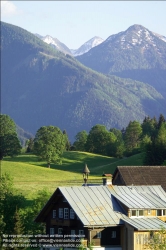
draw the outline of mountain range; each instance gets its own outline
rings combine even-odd
[[[101,44],[82,55],[75,58],[88,67],[99,72],[110,75],[116,75],[125,78],[129,78],[150,84],[166,98],[166,37],[157,34],[140,25],[133,25],[123,32],[110,36]]]
[[[54,48],[66,54],[72,55],[74,56],[78,56],[83,54],[87,52],[92,48],[100,44],[104,41],[102,38],[96,36],[92,38],[86,42],[77,49],[69,49],[65,44],[61,42],[56,38],[54,38],[51,36],[50,35],[42,36],[38,34],[35,34],[36,36],[46,43],[51,45]]]
[[[115,127],[120,129],[128,125],[130,120],[135,120],[142,121],[146,115],[157,116],[161,113],[166,116],[166,100],[161,91],[157,91],[154,87],[146,82],[141,82],[134,79],[125,78],[121,78],[117,75],[112,75],[112,71],[102,73],[97,69],[100,73],[85,66],[76,59],[82,60],[87,55],[97,51],[98,55],[96,58],[98,65],[102,62],[98,48],[102,48],[108,39],[90,50],[82,56],[76,58],[66,53],[65,54],[43,41],[35,35],[19,27],[7,23],[1,22],[1,98],[1,112],[10,115],[19,126],[25,130],[33,134],[42,126],[51,125],[57,126],[61,129],[66,130],[71,141],[78,131],[85,130],[89,131],[91,127],[97,124],[102,124],[106,125],[108,129]],[[166,44],[161,38],[154,35],[156,40],[159,51],[164,53]],[[165,73],[165,61],[163,53],[160,62],[160,67]],[[108,57],[111,54],[112,48],[106,57],[104,53],[102,58],[109,62]],[[124,59],[119,55],[119,65],[122,65]],[[119,53],[118,49],[114,51],[116,65],[117,63],[116,53]],[[149,67],[144,67],[144,71],[148,73]],[[132,35],[132,30],[136,27],[134,25],[130,30]],[[121,73],[120,68],[116,72]],[[125,64],[130,65],[127,60]],[[134,69],[137,69],[137,62]],[[154,65],[153,60],[150,65]],[[111,68],[109,63],[107,68]],[[153,50],[156,51],[155,45]],[[151,58],[153,57],[153,52]]]

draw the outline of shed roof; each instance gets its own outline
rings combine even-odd
[[[162,221],[156,217],[151,217],[153,218],[148,217],[140,218],[132,218],[125,217],[125,218],[121,219],[126,222],[132,226],[139,231],[156,230],[160,230],[161,228],[162,227],[166,229],[166,223],[163,221]]]
[[[124,185],[128,186],[131,185],[161,185],[164,190],[166,191],[166,166],[118,166],[115,171],[113,175],[113,184],[116,185],[122,185],[122,183],[116,183],[116,177],[118,174],[119,173],[124,183]]]
[[[165,209],[166,207],[166,194],[161,187],[162,186],[142,186],[138,188],[139,187],[129,186],[110,186],[111,192],[114,197],[130,209]]]

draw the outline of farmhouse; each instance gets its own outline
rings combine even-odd
[[[162,187],[165,191],[166,193],[166,166],[118,166],[115,171],[113,175],[113,179],[112,181],[113,185],[124,185],[128,186],[133,185],[161,185]]]
[[[46,232],[50,237],[50,238],[55,240],[54,244],[47,249],[53,250],[62,247],[65,249],[77,248],[81,238],[82,242],[86,248],[89,243],[93,244],[93,250],[143,250],[148,238],[155,231],[159,231],[162,225],[166,229],[166,194],[161,186],[126,186],[106,185],[92,186],[84,185],[86,186],[61,187],[57,188],[47,203],[41,211],[35,220],[37,222],[44,222],[46,225]]]

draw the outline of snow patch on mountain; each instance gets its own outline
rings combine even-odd
[[[93,38],[89,40],[80,47],[79,48],[75,50],[71,49],[71,54],[72,52],[73,56],[78,56],[83,54],[87,52],[94,47],[98,46],[100,44],[104,41],[102,38],[96,36],[94,37]]]
[[[52,38],[52,37],[48,35],[42,38],[42,39],[45,43],[53,45],[58,48],[61,48],[57,45],[59,44],[55,41],[58,40],[56,38]]]
[[[54,48],[66,54],[67,54],[71,55],[71,51],[70,50],[66,45],[61,42],[56,38],[51,37],[50,35],[42,36],[38,34],[35,34],[36,36],[46,43],[50,45]]]
[[[120,45],[121,49],[125,50],[126,49],[133,49],[133,47],[138,46],[142,46],[142,52],[146,52],[144,51],[147,50],[152,46],[155,48],[158,54],[161,54],[159,50],[157,50],[156,38],[158,38],[166,42],[166,37],[162,36],[150,31],[142,26],[140,25],[134,25],[130,27],[125,31],[112,35],[106,39],[103,43],[104,44],[109,43],[109,47],[113,46],[111,45],[113,42],[114,46],[116,43],[118,47],[120,43]]]
[[[152,31],[153,34],[163,41],[166,42],[166,37],[153,32]]]

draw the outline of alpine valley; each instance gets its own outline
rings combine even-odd
[[[112,36],[82,55],[74,57],[69,53],[64,53],[60,51],[54,46],[48,44],[35,35],[19,27],[7,23],[1,22],[1,112],[8,115],[23,129],[33,134],[42,126],[51,125],[57,126],[62,130],[66,129],[70,139],[73,140],[75,135],[80,131],[85,130],[89,131],[91,127],[97,124],[104,124],[109,129],[114,127],[121,129],[127,126],[130,120],[135,120],[142,121],[146,115],[158,117],[161,112],[166,117],[166,46],[165,37],[161,36],[149,31],[142,26],[138,25],[131,26],[127,31]],[[61,44],[66,49],[67,45]]]

